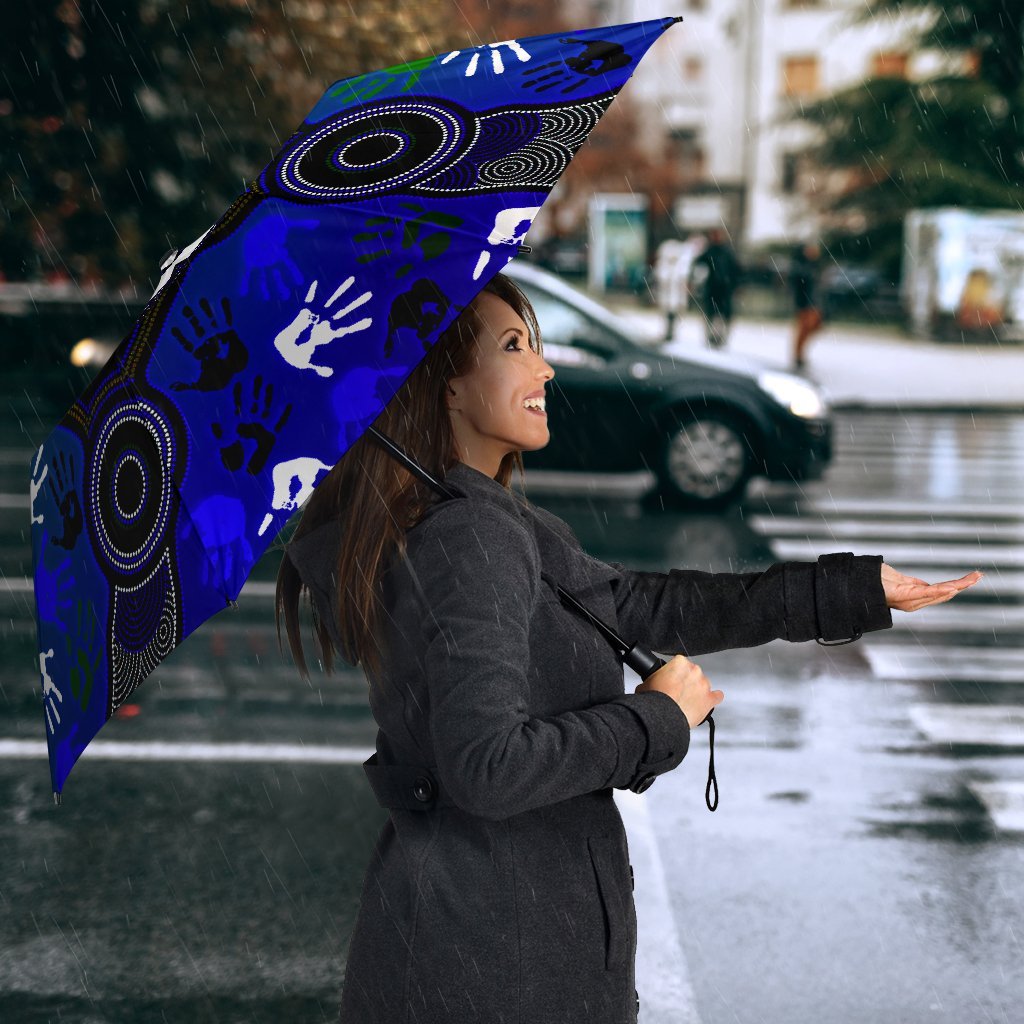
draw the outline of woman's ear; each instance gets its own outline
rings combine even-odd
[[[457,407],[461,397],[456,389],[452,387],[452,381],[457,379],[452,377],[449,381],[445,382],[446,393],[445,397],[446,407],[449,411]]]

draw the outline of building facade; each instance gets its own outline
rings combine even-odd
[[[674,142],[676,158],[685,162],[686,186],[675,202],[675,224],[682,235],[723,223],[737,245],[749,250],[796,242],[821,230],[812,203],[816,192],[842,187],[841,180],[825,180],[802,162],[796,152],[813,141],[813,126],[790,120],[801,105],[873,76],[898,74],[916,77],[934,72],[935,59],[911,48],[923,16],[919,11],[857,24],[853,20],[864,0],[677,0],[676,7],[685,20],[663,35],[629,84],[636,98],[644,103],[652,136],[660,132]],[[656,16],[649,0],[621,0],[601,5],[609,22],[642,20]]]

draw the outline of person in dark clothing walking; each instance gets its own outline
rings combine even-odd
[[[700,295],[702,312],[704,317],[707,343],[712,348],[720,348],[725,345],[733,316],[733,295],[740,282],[742,268],[722,229],[714,228],[708,232],[708,243],[704,250],[694,261],[694,268],[702,268],[703,278]]]
[[[892,626],[890,607],[908,610],[949,599],[970,582],[929,585],[897,573],[875,556],[840,553],[743,574],[638,571],[589,556],[567,524],[509,487],[514,467],[522,472],[522,453],[548,444],[544,386],[553,378],[532,308],[514,283],[498,274],[441,336],[376,419],[375,426],[459,495],[443,500],[365,434],[354,443],[309,497],[280,566],[276,602],[296,664],[307,675],[298,620],[299,597],[308,592],[323,666],[330,672],[336,653],[365,669],[370,707],[378,726],[376,752],[364,766],[374,793],[389,813],[366,871],[346,964],[340,1011],[341,1024],[565,1024],[636,1024],[639,1002],[635,987],[636,923],[627,838],[612,790],[643,791],[687,754],[691,732],[722,699],[690,656],[774,640],[837,640]],[[631,692],[625,692],[623,664],[594,626],[566,608],[542,574],[570,591],[622,636],[660,652],[681,651]]]
[[[823,317],[818,290],[820,247],[813,242],[798,246],[793,255],[789,280],[794,302],[796,319],[792,363],[795,369],[803,369],[805,365],[805,351],[811,337],[822,325]]]

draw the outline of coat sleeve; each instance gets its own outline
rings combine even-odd
[[[496,820],[605,788],[625,788],[678,766],[689,745],[689,723],[674,699],[660,692],[629,693],[581,710],[540,717],[529,714],[530,615],[539,593],[540,558],[535,540],[520,521],[483,503],[453,502],[423,524],[423,537],[410,561],[425,608],[423,617],[424,661],[429,702],[428,721],[438,778],[456,805],[470,813]]]
[[[608,563],[622,575],[611,582],[622,634],[659,652],[681,653],[688,657],[728,649],[757,646],[775,639],[792,641],[857,639],[864,633],[893,626],[881,581],[882,556],[857,556],[847,552],[821,555],[816,562],[780,562],[761,572],[741,574],[717,573],[673,569],[667,573],[630,570],[617,563]]]

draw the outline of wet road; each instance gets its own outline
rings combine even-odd
[[[532,497],[567,520],[592,554],[639,568],[745,571],[837,550],[883,555],[894,568],[933,580],[983,568],[984,581],[952,604],[894,618],[894,628],[838,649],[784,643],[704,656],[700,665],[726,693],[715,742],[721,805],[713,816],[705,809],[706,735],[697,733],[685,763],[642,796],[642,820],[625,793],[642,941],[638,972],[643,1024],[702,1022],[1014,1021],[1020,1013],[1024,854],[1024,417],[837,413],[837,456],[827,480],[800,488],[764,489],[725,517],[651,513],[629,497],[563,498],[531,490]],[[277,650],[270,596],[278,555],[264,557],[239,601],[191,636],[101,734],[102,741],[136,744],[115,760],[87,754],[69,779],[62,807],[51,805],[46,763],[31,752],[43,729],[36,687],[27,496],[30,444],[41,436],[26,414],[27,432],[6,424],[0,456],[0,631],[0,1021],[332,1021],[362,875],[383,813],[371,802],[360,766],[375,736],[362,677],[353,673],[305,684]],[[641,824],[654,838],[649,851],[634,832]]]

